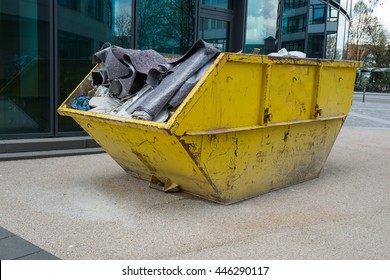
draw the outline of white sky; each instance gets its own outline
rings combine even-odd
[[[380,19],[384,26],[388,33],[389,32],[390,34],[390,0],[382,0],[382,5],[378,7],[377,8],[375,12],[376,16]],[[353,4],[354,3],[355,4],[358,0],[354,0]],[[367,3],[368,3],[368,0],[363,0]]]
[[[387,32],[390,32],[390,0],[383,0],[383,5],[376,9],[376,14],[381,20]]]

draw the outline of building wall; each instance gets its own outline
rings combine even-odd
[[[72,119],[60,116],[55,112],[58,107],[91,69],[91,57],[105,41],[122,47],[146,49],[151,48],[168,55],[177,55],[185,53],[198,38],[202,38],[224,51],[238,51],[251,52],[253,48],[259,48],[261,54],[267,54],[284,47],[290,50],[299,50],[307,53],[309,57],[333,58],[341,59],[346,52],[345,48],[352,0],[335,1],[331,0],[235,0],[0,0],[0,84],[0,139],[70,136],[85,134]]]

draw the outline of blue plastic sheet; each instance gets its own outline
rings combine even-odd
[[[80,96],[72,102],[71,107],[71,108],[80,110],[85,111],[90,110],[89,101],[88,97],[84,95],[82,95]]]

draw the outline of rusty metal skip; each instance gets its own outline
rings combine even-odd
[[[58,110],[61,115],[73,117],[104,149],[123,169],[134,176],[148,180],[150,184],[159,186],[164,191],[176,189],[222,204],[230,204],[274,190],[318,177],[322,169],[351,106],[356,68],[361,66],[360,62],[272,57],[246,54],[221,53],[166,123],[160,123],[70,109],[71,102],[81,94],[80,86],[86,82],[87,76]]]

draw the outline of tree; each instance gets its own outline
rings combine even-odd
[[[131,14],[128,12],[123,12],[118,16],[116,17],[115,24],[115,44],[122,47],[127,48],[131,47],[130,46],[131,40]]]
[[[386,57],[388,50],[388,36],[379,20],[374,14],[374,10],[381,5],[381,0],[370,0],[368,5],[362,0],[360,0],[354,5],[353,14],[349,36],[349,42],[348,59],[356,60],[365,62],[366,66],[384,67],[389,65],[389,61]]]
[[[371,34],[371,43],[367,47],[369,55],[367,57],[365,62],[370,66],[379,67],[389,67],[388,44],[388,39],[385,32],[383,28],[376,26],[378,25],[373,25],[372,30],[369,30]],[[381,23],[376,23],[379,24]]]
[[[181,54],[188,50],[193,45],[194,35],[196,4],[196,0],[143,0],[138,2],[139,7],[138,12],[138,25],[137,29],[138,35],[138,48],[144,49],[151,48],[163,53],[177,53]]]

